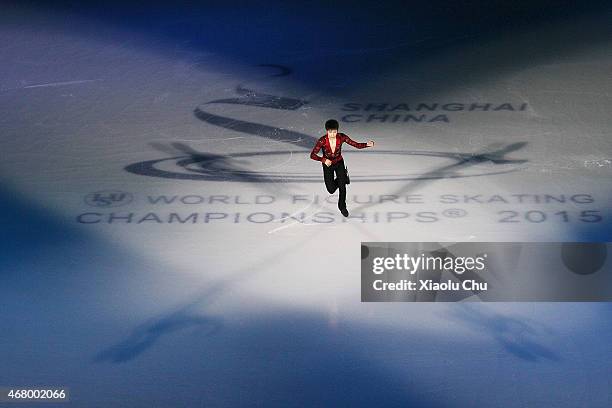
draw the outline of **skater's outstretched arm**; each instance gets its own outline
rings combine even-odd
[[[374,141],[371,140],[366,143],[362,143],[356,142],[349,137],[348,135],[344,134],[344,141],[350,145],[358,149],[361,149],[374,146]]]

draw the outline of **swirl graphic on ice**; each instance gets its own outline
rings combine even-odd
[[[307,172],[297,172],[286,166],[270,166],[271,161],[281,164],[291,161],[295,155],[308,155],[318,138],[296,131],[234,118],[212,113],[208,107],[217,104],[242,105],[252,108],[274,109],[284,111],[296,111],[310,103],[305,100],[257,92],[238,84],[236,88],[237,97],[212,100],[194,108],[194,115],[200,120],[208,124],[269,141],[275,142],[276,149],[267,151],[236,151],[233,147],[229,153],[221,154],[197,150],[188,144],[176,142],[166,145],[157,144],[158,149],[167,152],[171,156],[127,165],[124,169],[134,174],[160,178],[259,183],[292,183],[321,182],[321,167],[312,165],[312,170]],[[458,178],[500,174],[519,170],[527,160],[507,158],[508,154],[524,148],[526,141],[507,144],[493,144],[478,152],[458,152],[374,149],[361,151],[357,157],[351,157],[351,164],[357,168],[377,168],[368,163],[384,161],[402,164],[396,170],[388,171],[394,165],[387,166],[387,170],[370,170],[367,174],[351,173],[351,178],[356,181],[370,182],[377,181],[401,181]],[[290,75],[291,69],[275,65],[266,65],[281,69],[279,76]],[[407,156],[406,161],[398,156]]]

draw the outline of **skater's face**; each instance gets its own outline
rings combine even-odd
[[[328,129],[327,131],[328,137],[334,138],[335,137],[336,137],[338,130],[336,129]]]

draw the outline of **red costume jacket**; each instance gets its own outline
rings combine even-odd
[[[334,152],[332,153],[327,133],[319,138],[310,155],[311,159],[323,162],[325,159],[329,159],[333,164],[335,164],[343,159],[341,152],[342,143],[346,142],[350,145],[358,149],[368,148],[367,143],[359,143],[354,141],[347,135],[343,133],[337,133],[336,140],[336,144]],[[318,152],[323,148],[323,156],[318,156]]]

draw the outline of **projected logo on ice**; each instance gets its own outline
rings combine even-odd
[[[262,152],[232,152],[225,154],[200,151],[184,143],[175,142],[168,145],[155,145],[158,149],[167,152],[172,156],[132,164],[125,167],[130,173],[152,177],[214,181],[229,181],[259,183],[280,182],[288,183],[321,182],[320,166],[313,166],[312,172],[304,173],[281,170],[268,171],[270,161],[289,162],[293,155],[308,155],[318,138],[298,132],[281,128],[219,115],[210,112],[208,107],[217,104],[244,105],[250,107],[288,111],[296,111],[309,103],[305,100],[283,97],[254,91],[238,85],[236,89],[237,97],[208,101],[194,110],[195,117],[208,124],[296,147],[298,149],[281,149]],[[523,148],[527,142],[519,142],[510,144],[495,144],[477,152],[458,152],[375,149],[358,153],[360,158],[389,160],[403,156],[410,156],[410,161],[401,161],[401,166],[392,170],[379,170],[366,174],[351,173],[351,178],[358,181],[394,181],[472,177],[506,173],[518,170],[528,160],[508,158],[508,155]],[[282,70],[277,76],[291,75],[291,69],[275,65],[261,65]],[[379,145],[384,146],[383,139]]]

